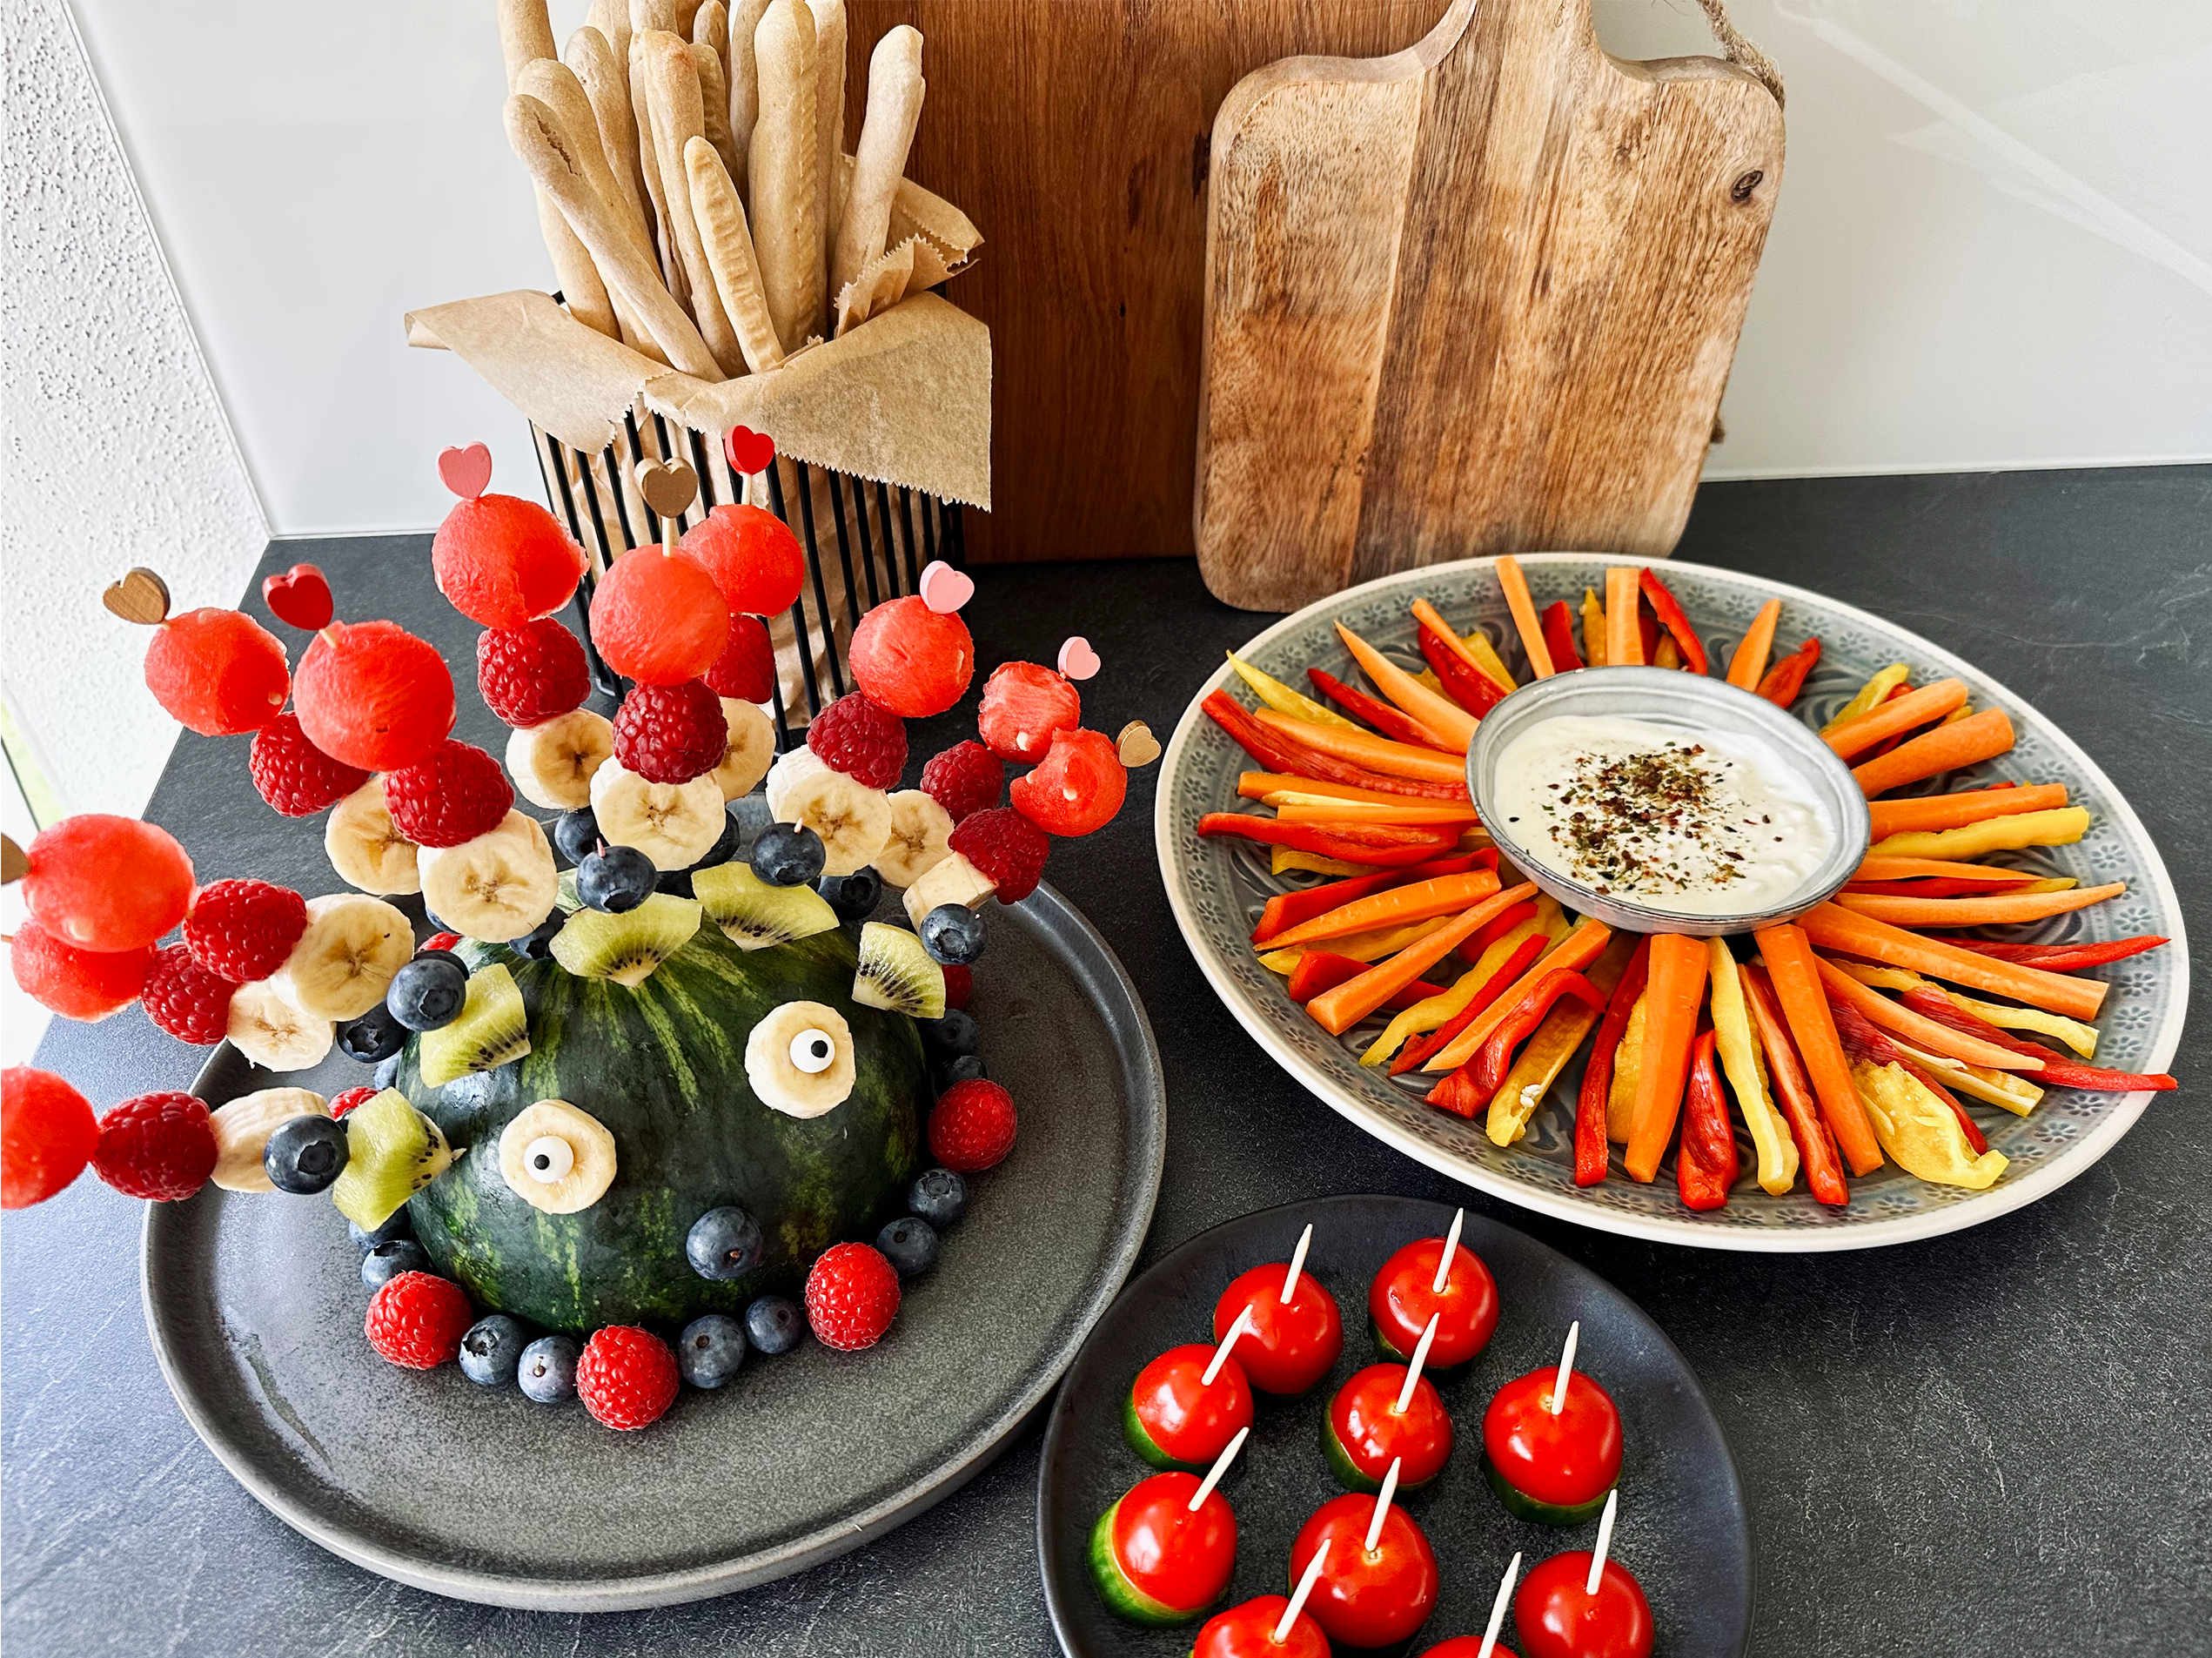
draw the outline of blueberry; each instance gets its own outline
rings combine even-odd
[[[395,1085],[403,1055],[394,1054],[379,1062],[372,1074],[372,1084],[379,1091]]]
[[[689,868],[694,869],[720,867],[737,859],[747,838],[740,821],[726,809],[724,828],[712,848]]]
[[[581,1349],[576,1340],[565,1335],[548,1335],[533,1340],[522,1349],[516,1373],[520,1390],[531,1400],[543,1404],[559,1404],[575,1396],[575,1373]]]
[[[597,850],[600,839],[600,833],[594,814],[587,806],[564,812],[554,822],[552,838],[557,849],[573,866],[580,866],[586,858]]]
[[[986,1079],[989,1074],[986,1064],[980,1055],[967,1054],[955,1057],[944,1064],[937,1071],[938,1084],[941,1091],[963,1081]]]
[[[577,890],[580,902],[593,909],[620,914],[638,907],[654,891],[657,872],[647,854],[629,846],[615,846],[589,854],[580,863],[577,871]]]
[[[655,886],[657,891],[674,896],[687,898],[695,896],[691,869],[666,871],[657,876]]]
[[[394,1240],[413,1240],[410,1208],[404,1204],[375,1230],[362,1229],[358,1224],[348,1221],[348,1233],[357,1249],[365,1253],[379,1245]]]
[[[405,1272],[430,1270],[430,1261],[426,1251],[412,1238],[396,1238],[378,1244],[364,1255],[360,1269],[363,1284],[373,1291]]]
[[[760,1265],[766,1243],[761,1224],[745,1210],[735,1206],[721,1206],[703,1213],[688,1230],[686,1243],[686,1257],[697,1274],[710,1279],[727,1280],[743,1277]]]
[[[926,1055],[934,1061],[939,1062],[977,1051],[980,1033],[975,1020],[963,1010],[951,1009],[938,1019],[920,1022],[920,1031]]]
[[[955,1224],[964,1214],[968,1201],[968,1189],[962,1175],[942,1167],[928,1170],[914,1181],[908,1192],[908,1205],[912,1212],[940,1233]]]
[[[416,1032],[439,1029],[459,1017],[466,998],[468,973],[458,958],[445,951],[424,951],[399,970],[387,986],[385,1005],[399,1023]]]
[[[336,1034],[337,1045],[347,1057],[363,1064],[375,1064],[400,1053],[408,1032],[381,1002],[359,1017],[339,1025]]]
[[[816,883],[819,893],[829,903],[841,923],[863,922],[874,912],[882,894],[882,880],[874,868],[866,868],[846,876],[824,876]]]
[[[346,1166],[349,1148],[345,1124],[319,1115],[303,1115],[280,1124],[265,1143],[262,1159],[265,1174],[278,1191],[308,1196],[327,1190]]]
[[[728,803],[727,809],[738,833],[732,857],[747,856],[758,836],[774,822],[774,819],[763,795],[756,792]]]
[[[759,1298],[749,1305],[744,1316],[745,1327],[753,1346],[765,1355],[773,1356],[788,1353],[798,1345],[805,1332],[805,1322],[796,1305],[783,1296],[769,1295]]]
[[[754,874],[770,885],[795,886],[812,883],[821,876],[827,857],[821,838],[815,831],[803,825],[778,822],[762,830],[754,842],[749,859]]]
[[[523,1329],[513,1319],[503,1314],[493,1314],[479,1320],[463,1335],[458,1359],[461,1371],[470,1380],[486,1386],[504,1386],[517,1378],[519,1364],[526,1346]]]
[[[927,1221],[910,1216],[888,1223],[878,1234],[875,1246],[892,1263],[901,1279],[910,1279],[928,1272],[936,1263],[939,1247],[938,1235]]]
[[[546,959],[550,957],[553,938],[560,932],[566,921],[566,915],[557,908],[524,937],[514,942],[513,947],[533,958]]]
[[[942,963],[966,964],[974,962],[983,951],[983,923],[981,915],[962,904],[944,904],[931,910],[923,917],[919,931],[924,947],[933,958]]]
[[[747,1350],[746,1331],[737,1319],[723,1313],[711,1313],[697,1318],[683,1328],[675,1348],[682,1380],[694,1388],[707,1389],[719,1388],[735,1376],[741,1366]]]

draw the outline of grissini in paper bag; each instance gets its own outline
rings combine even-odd
[[[816,29],[816,121],[819,201],[822,225],[824,271],[829,271],[841,214],[842,170],[839,164],[844,152],[844,116],[848,28],[845,0],[808,0]],[[828,297],[834,300],[835,289],[833,285]]]
[[[640,175],[651,207],[658,256],[656,263],[669,292],[680,304],[688,299],[687,285],[673,238],[654,129],[642,36],[656,30],[638,29],[633,23],[627,67],[631,104],[638,138]]]
[[[762,281],[779,339],[788,354],[820,332],[826,295],[816,144],[817,47],[811,11],[805,0],[773,0],[755,33],[755,58],[760,104],[749,152],[751,220]]]
[[[588,252],[573,234],[558,207],[540,191],[535,200],[542,238],[558,284],[573,315],[587,326],[610,336],[617,335],[620,327],[610,298]],[[556,53],[544,0],[498,0],[497,20],[506,83],[511,92],[528,64]]]
[[[892,208],[920,116],[926,88],[922,74],[922,36],[902,24],[886,32],[870,57],[867,110],[847,192],[845,214],[837,235],[831,279],[839,294],[886,251]]]
[[[690,47],[699,81],[702,107],[702,124],[704,135],[727,167],[735,153],[727,120],[727,97],[724,67],[718,51],[704,43],[694,42]]]
[[[587,25],[572,34],[562,59],[580,84],[593,109],[605,158],[642,245],[651,251],[652,232],[647,218],[646,198],[639,169],[638,135],[631,106],[626,59],[617,56],[612,43],[597,28]]]
[[[611,168],[607,165],[595,113],[582,86],[573,72],[555,58],[539,58],[522,66],[513,89],[544,104],[575,154],[593,189],[604,199],[640,252],[650,258],[651,251],[641,224],[634,219]],[[635,346],[651,345],[651,335],[619,292],[608,293],[623,340]],[[564,218],[563,227],[573,237]]]
[[[729,122],[736,160],[730,171],[741,199],[749,200],[749,149],[759,109],[755,46],[755,33],[771,0],[735,0],[729,17],[728,50],[725,58],[728,72]]]
[[[743,358],[734,332],[722,310],[692,213],[682,149],[690,138],[703,136],[703,112],[696,65],[688,44],[671,32],[653,31],[633,37],[643,51],[662,194],[674,243],[688,282],[692,312],[709,348],[727,374],[742,372]]]
[[[927,244],[919,237],[910,238],[871,261],[838,292],[835,332],[841,338],[880,312],[889,309],[903,298],[913,281],[915,250]]]
[[[982,234],[957,206],[909,179],[901,179],[894,197],[886,246],[893,246],[914,235],[923,235],[940,250],[950,272],[964,269],[976,250],[983,245]],[[856,162],[849,154],[842,158],[842,168],[848,178]]]
[[[618,64],[627,65],[628,44],[631,32],[627,0],[592,0],[587,17],[587,25],[595,29],[609,46]]]
[[[736,190],[713,147],[704,138],[689,141],[685,154],[692,206],[717,292],[734,328],[748,368],[757,373],[775,366],[785,359],[762,290],[753,241]]]

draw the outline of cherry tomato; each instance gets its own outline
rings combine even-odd
[[[1187,1473],[1173,1472],[1152,1475],[1123,1494],[1114,1514],[1110,1539],[1114,1554],[1125,1576],[1141,1593],[1175,1610],[1191,1613],[1212,1604],[1226,1590],[1234,1568],[1237,1533],[1233,1510],[1217,1491],[1210,1493],[1196,1514],[1188,1507],[1201,1481]]]
[[[1330,1642],[1310,1613],[1302,1611],[1282,1643],[1274,1641],[1275,1630],[1290,1602],[1284,1595],[1261,1595],[1219,1613],[1198,1630],[1190,1658],[1331,1658]]]
[[[1525,1579],[1514,1601],[1515,1627],[1527,1658],[1650,1658],[1654,1644],[1653,1624],[1649,1605],[1633,1574],[1611,1559],[1605,1561],[1594,1597],[1585,1591],[1592,1555],[1587,1551],[1572,1551],[1553,1555],[1533,1568]]]
[[[1420,1658],[1479,1658],[1482,1644],[1482,1637],[1471,1635],[1452,1638],[1428,1649]],[[1491,1647],[1491,1658],[1516,1658],[1512,1651],[1500,1641]]]
[[[1565,1405],[1556,1416],[1547,1406],[1558,1367],[1547,1366],[1503,1385],[1491,1400],[1483,1420],[1484,1449],[1492,1473],[1527,1501],[1554,1511],[1573,1511],[1599,1502],[1618,1480],[1622,1460],[1622,1430],[1619,1411],[1604,1388],[1579,1369],[1571,1373]],[[1534,1514],[1527,1517],[1568,1524],[1555,1514]]]
[[[1445,1289],[1439,1296],[1432,1287],[1444,1243],[1443,1238],[1419,1239],[1399,1249],[1383,1266],[1370,1286],[1368,1309],[1377,1343],[1386,1357],[1400,1362],[1408,1361],[1431,1316],[1442,1312],[1426,1364],[1433,1369],[1449,1371],[1478,1357],[1497,1327],[1498,1303],[1494,1280],[1484,1263],[1464,1245],[1457,1246]]]
[[[1301,1272],[1291,1299],[1286,1304],[1280,1298],[1287,1262],[1255,1267],[1234,1279],[1216,1305],[1213,1327],[1216,1342],[1223,1340],[1241,1311],[1251,1307],[1253,1332],[1241,1338],[1235,1353],[1252,1387],[1269,1393],[1290,1396],[1306,1392],[1325,1376],[1343,1351],[1341,1315],[1335,1299],[1310,1271]]]
[[[1348,1477],[1338,1459],[1357,1476],[1356,1489],[1377,1490],[1392,1460],[1401,1460],[1400,1489],[1415,1489],[1433,1479],[1448,1460],[1454,1440],[1453,1423],[1440,1397],[1425,1375],[1418,1379],[1404,1413],[1396,1410],[1407,1372],[1406,1366],[1377,1364],[1357,1372],[1337,1391],[1325,1419],[1324,1430],[1334,1440],[1330,1459],[1342,1480]]]
[[[1135,1426],[1128,1437],[1139,1455],[1158,1466],[1178,1466],[1199,1471],[1210,1467],[1237,1433],[1254,1421],[1252,1392],[1243,1370],[1233,1355],[1223,1363],[1210,1387],[1202,1379],[1217,1350],[1210,1346],[1193,1344],[1171,1348],[1149,1363],[1135,1379],[1128,1403],[1125,1426]]]
[[[1439,1571],[1431,1547],[1416,1522],[1395,1504],[1388,1510],[1375,1551],[1364,1547],[1377,1499],[1352,1494],[1330,1500],[1314,1513],[1294,1541],[1290,1562],[1290,1581],[1295,1584],[1324,1540],[1331,1550],[1306,1606],[1331,1641],[1357,1648],[1384,1647],[1411,1638],[1434,1609],[1439,1593]]]

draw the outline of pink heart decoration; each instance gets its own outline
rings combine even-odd
[[[1069,637],[1062,643],[1057,660],[1058,670],[1068,679],[1080,681],[1093,677],[1101,670],[1100,660],[1085,638],[1080,635]]]
[[[332,592],[324,573],[313,564],[300,563],[284,573],[265,577],[262,585],[263,596],[271,611],[281,621],[302,630],[317,631],[329,625],[335,611]]]
[[[950,614],[957,611],[973,597],[975,587],[973,579],[942,560],[932,560],[922,572],[919,585],[920,594],[928,608],[938,614]]]
[[[493,469],[493,458],[487,445],[480,441],[466,446],[449,446],[441,452],[438,460],[438,471],[447,489],[463,500],[474,500],[482,494],[489,483]]]
[[[739,425],[725,436],[724,454],[734,470],[743,476],[765,472],[774,459],[776,451],[773,440],[766,434]]]

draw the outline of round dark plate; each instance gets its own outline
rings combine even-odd
[[[1559,1530],[1517,1520],[1500,1506],[1479,1472],[1480,1416],[1499,1384],[1556,1359],[1570,1320],[1582,1322],[1578,1366],[1606,1386],[1624,1416],[1625,1456],[1612,1554],[1637,1574],[1654,1612],[1658,1650],[1672,1658],[1739,1658],[1747,1647],[1753,1597],[1748,1514],[1725,1437],[1689,1366],[1665,1333],[1632,1302],[1590,1271],[1518,1231],[1470,1214],[1462,1238],[1497,1279],[1501,1310],[1497,1333],[1465,1375],[1439,1385],[1457,1430],[1451,1460],[1432,1485],[1404,1500],[1437,1552],[1444,1581],[1438,1610],[1411,1644],[1415,1655],[1455,1635],[1481,1635],[1499,1578],[1514,1551],[1524,1551],[1523,1573],[1555,1552],[1593,1547],[1596,1524]],[[1445,1205],[1377,1195],[1325,1198],[1248,1214],[1191,1239],[1136,1279],[1098,1323],[1062,1386],[1042,1445],[1037,1524],[1043,1587],[1055,1631],[1071,1658],[1179,1658],[1190,1649],[1194,1626],[1148,1631],[1106,1614],[1089,1578],[1084,1547],[1096,1517],[1149,1472],[1123,1440],[1120,1404],[1137,1370],[1168,1346],[1210,1339],[1212,1306],[1231,1279],[1256,1264],[1287,1260],[1304,1225],[1315,1226],[1308,1266],[1337,1299],[1346,1329],[1346,1352],[1326,1381],[1299,1400],[1260,1400],[1254,1432],[1224,1486],[1241,1529],[1230,1603],[1285,1588],[1290,1541],[1314,1509],[1342,1490],[1327,1471],[1318,1441],[1319,1418],[1337,1386],[1376,1357],[1367,1333],[1366,1294],[1374,1272],[1404,1243],[1445,1232],[1453,1212]],[[1510,1613],[1500,1641],[1515,1642]]]
[[[996,1075],[1021,1078],[1022,1133],[1010,1158],[971,1184],[972,1204],[930,1276],[910,1284],[893,1332],[866,1354],[835,1355],[809,1342],[782,1359],[753,1358],[724,1390],[682,1394],[668,1416],[642,1433],[609,1433],[576,1406],[537,1407],[512,1388],[481,1389],[450,1366],[427,1375],[377,1359],[361,1334],[367,1298],[344,1223],[327,1202],[207,1189],[188,1203],[146,1205],[143,1285],[151,1339],[184,1415],[225,1466],[279,1518],[343,1558],[419,1588],[486,1603],[577,1612],[675,1603],[750,1587],[834,1558],[914,1517],[975,1475],[1039,1408],[1131,1268],[1154,1208],[1164,1144],[1164,1092],[1143,1009],[1111,951],[1065,900],[1043,885],[1027,901],[996,911],[975,983],[984,1054]],[[331,1092],[365,1078],[342,1058],[296,1079],[257,1071],[225,1044],[196,1088],[211,1104],[286,1082]]]

